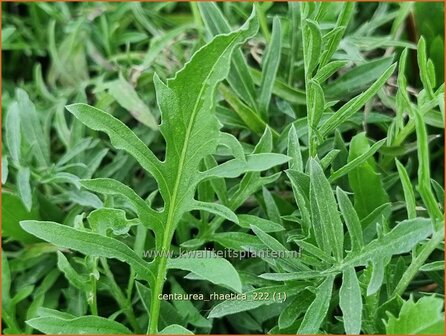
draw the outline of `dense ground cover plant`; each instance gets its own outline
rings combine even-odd
[[[382,3],[110,3],[2,3],[3,114],[2,169],[2,333],[91,334],[160,333],[383,334],[443,333],[444,277],[444,57],[443,14],[439,20],[424,20],[427,12],[443,13],[444,4]]]

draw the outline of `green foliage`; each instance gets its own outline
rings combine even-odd
[[[411,296],[407,302],[405,300],[397,317],[390,314],[389,318],[386,323],[386,330],[387,334],[439,334],[443,333],[444,327],[444,315],[442,312],[443,306],[443,302],[441,299],[434,296],[424,296],[415,302]]]
[[[43,3],[36,2],[24,4],[4,3],[2,32],[3,74],[2,234],[2,334],[392,334],[442,334],[444,325],[444,189],[443,164],[444,100],[442,32],[443,22],[422,19],[432,9],[445,10],[442,4],[324,2],[256,3]]]

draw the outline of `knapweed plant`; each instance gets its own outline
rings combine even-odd
[[[2,254],[2,316],[3,334],[345,334],[442,334],[444,330],[444,43],[443,3],[359,3],[301,2],[279,3],[33,3],[3,3],[2,52],[3,57]],[[439,19],[425,20],[432,13]]]

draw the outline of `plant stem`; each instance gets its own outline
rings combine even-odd
[[[98,315],[97,301],[96,290],[96,278],[95,280],[93,276],[91,276],[92,280],[92,285],[91,298],[88,300],[90,309],[92,315]]]
[[[150,319],[147,332],[149,334],[156,334],[158,331],[158,324],[160,309],[161,300],[157,299],[162,293],[167,272],[167,266],[168,252],[173,234],[173,230],[170,228],[174,227],[173,223],[174,207],[170,207],[170,209],[167,221],[166,230],[163,239],[161,250],[159,255],[156,261],[158,264],[157,268],[157,272],[155,282],[152,293],[151,302],[150,315]]]
[[[432,237],[423,247],[421,251],[416,258],[413,259],[411,263],[402,276],[399,282],[393,292],[393,296],[398,295],[402,295],[408,287],[410,283],[429,256],[437,247],[444,239],[444,226],[440,230],[436,231]]]

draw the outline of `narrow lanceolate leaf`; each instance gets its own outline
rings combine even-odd
[[[31,211],[32,205],[32,193],[30,181],[30,169],[27,167],[20,167],[17,173],[17,190],[18,194],[22,200],[23,203],[28,211],[28,212]]]
[[[310,164],[310,196],[311,212],[313,220],[313,226],[319,246],[326,252],[332,252],[336,259],[340,261],[343,257],[343,226],[338,213],[335,199],[330,185],[322,169],[316,160],[311,159]]]
[[[414,191],[407,171],[403,165],[396,159],[395,159],[402,186],[403,186],[403,190],[406,203],[406,208],[408,216],[408,220],[416,217],[416,204]]]
[[[341,188],[337,187],[336,191],[339,207],[350,235],[352,251],[357,252],[361,250],[364,245],[363,234],[361,224],[358,216],[350,200],[345,192]]]
[[[347,265],[356,266],[367,265],[368,261],[388,257],[397,254],[405,253],[411,250],[416,244],[425,239],[433,232],[432,220],[425,218],[416,218],[413,219],[402,221],[389,232],[374,240],[364,247],[360,253],[352,252],[348,254],[343,263],[343,266]]]
[[[212,168],[202,173],[200,178],[207,179],[217,177],[234,178],[248,172],[259,172],[264,171],[287,162],[290,158],[286,155],[275,153],[261,153],[257,154],[251,154],[246,156],[246,160],[234,159]]]
[[[259,101],[259,108],[263,119],[268,121],[268,110],[272,94],[273,87],[280,61],[281,51],[281,41],[282,37],[280,19],[276,16],[273,21],[272,35],[270,43],[267,49],[266,54],[262,63],[262,78],[260,86]]]
[[[322,38],[318,23],[309,19],[305,19],[302,23],[302,33],[304,45],[304,54],[305,72],[309,79],[313,71],[316,67],[319,62],[319,59],[321,55],[322,42]]]
[[[387,57],[385,58],[379,58],[360,65],[355,68],[331,83],[326,87],[324,91],[327,97],[341,99],[358,91],[374,81],[391,66],[394,57]]]
[[[429,143],[427,137],[427,130],[423,115],[419,109],[415,109],[415,125],[418,145],[417,152],[419,164],[418,169],[418,189],[428,211],[431,217],[440,219],[444,217],[438,206],[432,191],[430,180],[430,171],[429,148]]]
[[[234,267],[226,259],[219,257],[213,252],[207,250],[199,251],[193,251],[189,253],[173,259],[169,259],[167,266],[171,269],[179,269],[189,271],[215,284],[224,286],[237,292],[241,292],[242,287],[240,279],[238,274]]]
[[[37,237],[63,248],[69,248],[80,252],[86,255],[113,258],[126,262],[133,267],[140,277],[146,280],[151,280],[153,275],[149,268],[149,264],[143,260],[125,244],[115,239],[103,236],[96,233],[79,230],[68,226],[46,221],[39,221],[27,220],[20,223],[23,229]]]
[[[227,207],[221,204],[215,203],[197,201],[193,201],[190,205],[190,210],[199,210],[206,211],[224,218],[238,224],[238,219],[234,212],[232,211]]]
[[[233,58],[231,68],[228,75],[228,81],[235,92],[255,111],[257,110],[257,106],[254,84],[245,59],[241,51],[235,51]],[[216,4],[211,2],[200,2],[198,6],[210,37],[220,34],[226,34],[230,32],[231,28],[224,16]]]
[[[362,304],[361,291],[354,267],[350,267],[343,270],[342,285],[339,294],[339,304],[343,314],[344,329],[346,334],[359,334],[361,330],[362,312]]]
[[[70,112],[85,125],[94,130],[105,132],[110,138],[111,143],[115,148],[124,150],[134,157],[144,169],[155,177],[159,183],[163,182],[159,180],[161,174],[159,161],[153,153],[126,125],[108,113],[94,107],[84,104],[74,104],[65,107]]]
[[[310,105],[308,108],[308,113],[310,121],[310,127],[316,128],[321,118],[324,111],[325,102],[324,93],[320,85],[316,80],[313,79],[309,81],[307,86],[308,94],[308,101]]]
[[[386,139],[382,139],[374,144],[367,150],[346,164],[346,165],[332,173],[329,178],[329,181],[332,182],[343,176],[348,173],[355,168],[363,164],[377,152],[382,146],[385,143]]]
[[[301,150],[298,136],[297,135],[295,126],[292,124],[289,130],[288,137],[288,143],[287,154],[290,158],[289,167],[289,169],[293,169],[298,171],[303,172],[303,163]]]
[[[40,317],[26,321],[27,324],[45,334],[59,334],[62,329],[64,333],[71,334],[131,334],[131,331],[123,325],[115,321],[97,316],[83,316],[70,319],[52,316]]]
[[[67,259],[62,253],[58,251],[57,253],[58,257],[57,265],[60,271],[62,272],[72,285],[81,290],[86,291],[90,290],[89,286],[89,279],[86,275],[82,275],[78,273],[71,265]]]
[[[21,153],[21,137],[20,120],[20,116],[17,102],[12,102],[9,107],[6,115],[5,128],[5,138],[9,153],[13,161],[17,163],[20,162]]]
[[[348,61],[334,61],[327,64],[319,69],[315,76],[315,78],[319,83],[323,83],[324,82],[331,76],[348,63]]]
[[[35,106],[30,100],[28,94],[22,89],[16,89],[17,102],[20,115],[21,133],[27,137],[21,140],[26,140],[33,148],[32,152],[40,166],[45,166],[48,164],[50,156],[49,151],[49,145],[42,128]]]
[[[350,2],[346,2],[343,6],[342,10],[337,19],[336,25],[331,32],[331,37],[326,41],[327,43],[326,49],[321,57],[321,66],[325,66],[330,60],[338,48],[340,42],[348,25],[350,20],[351,20],[355,4],[356,3]]]
[[[371,261],[372,269],[372,275],[368,284],[367,289],[367,296],[369,296],[375,294],[380,289],[384,279],[385,266],[386,266],[384,262],[384,258],[383,259],[379,259]],[[385,258],[386,259],[386,264],[388,263],[389,259],[390,258]]]
[[[368,89],[361,94],[352,99],[344,105],[325,122],[320,128],[320,133],[323,135],[327,135],[334,130],[340,125],[346,121],[358,111],[380,90],[390,77],[394,71],[396,67],[396,63],[388,68]]]
[[[334,279],[334,276],[328,276],[320,286],[316,290],[316,298],[309,307],[305,315],[297,333],[300,334],[317,334],[319,331],[321,325],[327,314],[331,298]]]
[[[134,117],[138,121],[154,130],[158,130],[158,124],[155,118],[152,114],[149,108],[141,99],[133,87],[121,74],[118,79],[111,82],[107,84],[110,93],[116,101]]]
[[[429,97],[429,98],[433,97],[433,87],[432,82],[430,79],[428,67],[428,63],[426,49],[426,41],[423,36],[419,39],[419,41],[417,47],[417,59],[419,68],[420,78],[427,93]]]
[[[213,307],[209,314],[208,318],[218,318],[254,309],[264,305],[268,305],[281,302],[279,296],[281,294],[283,299],[283,293],[286,293],[287,297],[298,294],[304,290],[307,284],[301,284],[297,285],[293,284],[293,286],[284,285],[263,287],[243,293],[246,299],[240,300],[227,300],[220,303]],[[262,296],[262,300],[258,299]]]
[[[284,229],[285,228],[281,225],[275,222],[255,216],[246,214],[243,214],[238,216],[239,220],[239,225],[244,228],[250,228],[251,225],[254,225],[259,228],[264,232],[268,233],[273,232],[283,231]]]

